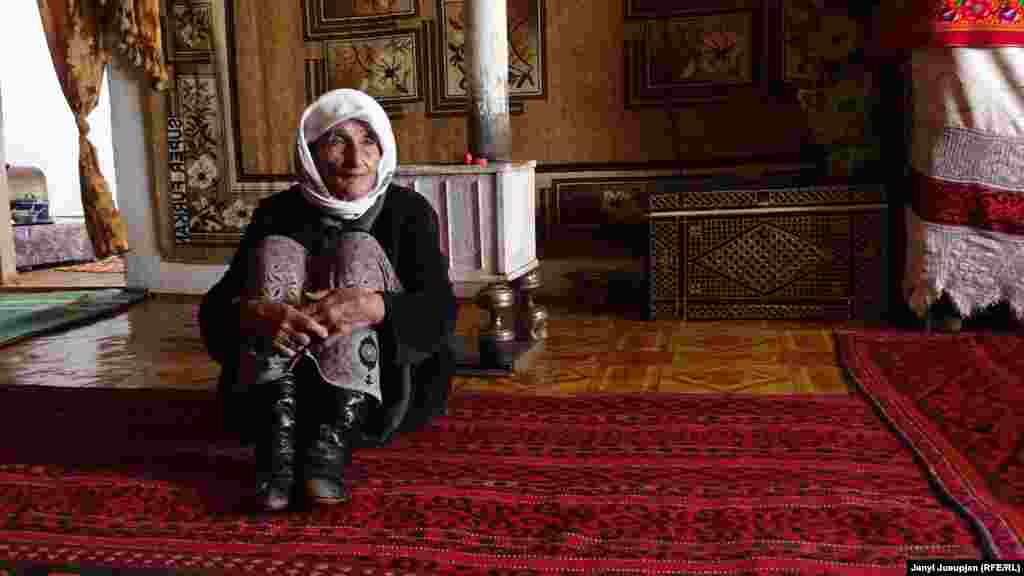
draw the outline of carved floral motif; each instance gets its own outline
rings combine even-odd
[[[193,2],[175,4],[172,9],[175,38],[181,48],[192,50],[211,50],[210,4],[205,3]]]
[[[357,88],[373,96],[385,104],[391,101],[402,101],[420,98],[420,84],[418,61],[418,36],[412,32],[377,37],[369,36],[333,41],[326,44],[329,88]]]
[[[541,74],[541,39],[544,24],[538,17],[542,12],[541,0],[509,0],[507,4],[508,24],[508,79],[510,94],[536,94],[543,90]],[[442,8],[444,17],[444,51],[447,70],[447,96],[452,97],[464,96],[468,88],[465,67],[465,39],[464,2],[460,0],[443,0]]]

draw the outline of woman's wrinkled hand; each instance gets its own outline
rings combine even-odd
[[[378,293],[364,288],[348,287],[312,293],[307,292],[306,296],[310,303],[302,307],[302,311],[327,328],[330,335],[347,334],[357,329],[374,325],[384,321],[385,309],[383,300]]]
[[[251,337],[272,338],[274,349],[288,356],[293,356],[316,340],[325,340],[329,334],[328,330],[324,325],[307,313],[286,303],[261,300],[243,302],[240,312],[240,326],[242,334]]]

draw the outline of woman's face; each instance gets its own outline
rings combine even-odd
[[[377,137],[365,122],[358,120],[348,120],[336,126],[319,138],[314,145],[314,162],[324,184],[331,195],[342,200],[353,201],[365,197],[375,188],[378,165],[382,156],[382,150]]]

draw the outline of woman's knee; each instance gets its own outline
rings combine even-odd
[[[387,255],[375,237],[368,233],[361,231],[348,231],[340,235],[338,244],[334,252],[334,256],[343,262],[362,261],[371,261],[388,260]]]
[[[269,235],[256,242],[252,250],[253,253],[265,253],[269,252],[274,253],[280,252],[285,253],[306,253],[306,249],[301,243],[294,239],[283,235]]]
[[[298,301],[301,297],[301,292],[306,283],[308,254],[302,244],[286,236],[270,235],[257,242],[249,253],[249,274],[245,289],[251,294],[256,293],[260,298],[278,301]]]
[[[361,287],[373,290],[400,290],[400,285],[389,260],[384,250],[373,236],[364,232],[347,232],[341,235],[338,245],[326,255],[330,263],[334,278],[334,286]]]

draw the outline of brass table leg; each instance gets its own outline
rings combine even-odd
[[[533,342],[547,339],[548,335],[547,324],[548,314],[546,308],[535,303],[533,294],[541,286],[541,282],[539,270],[535,269],[515,281],[515,288],[519,296],[519,307],[516,325],[516,332],[519,340]]]
[[[490,284],[476,296],[476,304],[489,313],[489,322],[480,328],[479,343],[481,358],[490,363],[496,363],[499,356],[499,344],[515,341],[515,331],[510,325],[508,315],[515,303],[515,294],[508,284],[502,283]]]

